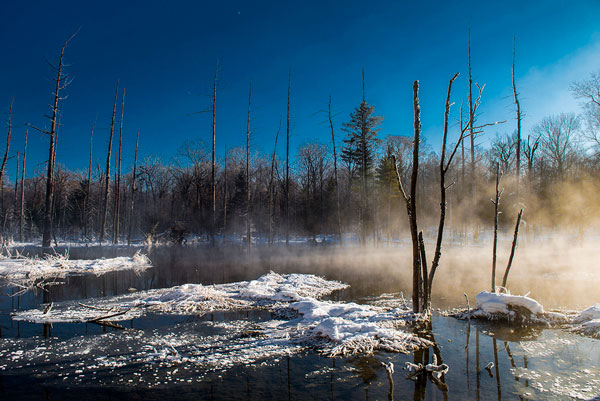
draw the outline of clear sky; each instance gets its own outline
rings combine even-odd
[[[252,148],[270,153],[281,115],[285,119],[288,71],[292,77],[292,152],[301,144],[315,139],[329,145],[330,139],[324,113],[329,94],[332,98],[337,139],[343,139],[339,127],[361,100],[361,67],[365,69],[367,99],[385,119],[380,134],[412,135],[411,81],[420,79],[423,130],[428,142],[437,150],[440,139],[447,80],[456,72],[462,72],[453,94],[455,118],[462,99],[466,100],[467,32],[471,28],[473,78],[486,86],[479,121],[508,120],[506,124],[494,128],[485,136],[492,137],[497,132],[512,132],[515,126],[511,87],[512,37],[516,35],[517,50],[516,77],[524,114],[524,135],[543,116],[564,111],[578,111],[578,104],[567,91],[570,83],[600,69],[600,0],[568,1],[384,1],[179,1],[95,1],[3,1],[0,7],[0,37],[3,61],[0,65],[0,116],[6,121],[9,103],[14,95],[12,153],[22,149],[25,122],[44,127],[52,98],[52,73],[47,61],[55,62],[62,42],[81,26],[81,30],[66,50],[67,71],[75,77],[64,93],[68,98],[61,103],[63,115],[56,160],[72,169],[87,169],[90,127],[99,115],[94,138],[94,158],[104,164],[116,80],[127,89],[124,124],[124,165],[132,164],[136,132],[140,130],[140,158],[154,154],[168,162],[186,139],[201,140],[211,147],[211,115],[192,113],[209,108],[212,80],[217,59],[219,63],[217,111],[217,151],[222,158],[225,147],[245,145],[248,87],[252,80]],[[28,170],[41,169],[47,157],[47,139],[30,129]],[[277,152],[284,157],[285,143],[280,140]],[[14,179],[14,159],[10,162],[9,179]],[[0,136],[0,152],[4,149],[5,130]]]

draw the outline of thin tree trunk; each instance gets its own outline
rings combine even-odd
[[[269,233],[269,237],[268,241],[271,245],[273,242],[273,238],[272,227],[274,220],[275,201],[274,190],[274,171],[275,167],[276,153],[277,145],[281,127],[281,118],[280,120],[280,124],[276,135],[274,148],[272,156],[271,165],[270,177],[269,184],[269,227],[268,225]]]
[[[473,125],[474,121],[474,109],[472,97],[472,84],[471,61],[470,31],[469,27],[468,40],[468,79],[469,85],[468,92],[469,114],[469,126],[470,148],[470,177],[471,195],[473,195],[475,190],[475,158],[474,129]]]
[[[227,224],[227,214],[228,192],[227,170],[227,147],[225,147],[224,173],[224,206],[223,204],[224,209],[223,230],[223,231],[225,235]]]
[[[500,199],[502,191],[499,190],[500,176],[499,164],[497,162],[496,171],[495,201],[493,201],[495,207],[494,216],[494,227],[493,250],[492,272],[491,285],[491,291],[494,292],[496,291],[496,273],[497,251],[498,222],[499,211],[499,207]]]
[[[419,88],[419,82],[414,80],[413,87],[414,126],[413,161],[410,188],[410,200],[407,205],[412,243],[413,257],[413,287],[412,292],[413,311],[417,313],[421,312],[420,298],[421,282],[421,258],[418,237],[416,206],[417,186],[419,162],[419,152],[421,125],[420,118],[420,110],[418,94]]]
[[[250,131],[251,102],[251,91],[252,93],[251,82],[250,85],[249,93],[248,112],[247,124],[246,147],[246,185],[247,189],[246,210],[246,226],[247,246],[249,251],[251,245],[251,238],[250,215],[250,201],[251,197],[250,193],[249,162]]]
[[[95,121],[91,129],[90,136],[90,152],[88,172],[88,179],[87,183],[86,194],[84,198],[83,211],[84,217],[83,215],[84,229],[84,236],[87,240],[88,236],[88,223],[89,215],[88,211],[89,205],[89,199],[91,191],[91,172],[92,162],[93,140],[93,134],[97,120],[97,115]]]
[[[330,126],[332,141],[332,147],[334,159],[334,174],[336,197],[336,208],[339,242],[342,246],[342,236],[341,213],[340,208],[339,187],[338,182],[337,159],[337,155],[335,141],[334,130],[332,121],[331,110],[331,96],[330,94],[328,105],[328,117]]]
[[[106,167],[105,174],[105,193],[103,209],[102,214],[102,219],[100,233],[100,237],[99,239],[101,245],[104,240],[106,227],[106,223],[108,212],[108,204],[110,192],[110,167],[111,157],[112,143],[114,132],[114,128],[116,109],[117,100],[118,94],[118,86],[119,82],[117,81],[115,92],[111,126],[110,130],[110,134],[108,148]]]
[[[12,110],[14,99],[14,97],[12,97],[9,109],[8,121],[7,142],[2,164],[0,168],[0,198],[3,207],[4,200],[3,191],[4,187],[3,182],[4,174],[9,152],[11,138],[12,126]],[[2,233],[4,236],[4,229],[2,229]]]
[[[26,129],[25,135],[23,156],[21,174],[21,188],[20,211],[20,243],[24,242],[24,211],[25,207],[24,186],[26,160],[27,146],[27,142],[28,132]]]
[[[136,175],[137,161],[139,138],[139,130],[136,137],[136,145],[134,159],[133,169],[132,176],[131,197],[130,202],[128,222],[129,227],[128,230],[128,246],[130,246],[132,237],[133,221],[133,216],[135,196],[136,186]]]
[[[16,156],[16,170],[15,181],[14,192],[13,213],[13,217],[16,221],[16,216],[18,208],[18,193],[19,171],[20,167],[19,160],[19,151],[17,151]]]
[[[513,51],[512,74],[512,85],[515,105],[516,107],[517,131],[517,137],[516,160],[516,173],[517,195],[519,192],[520,169],[521,151],[521,117],[520,104],[518,98],[518,94],[516,89],[515,76],[515,37],[513,37]]]
[[[121,169],[121,164],[122,156],[121,158],[122,144],[122,137],[123,121],[124,113],[125,93],[125,89],[123,89],[122,104],[120,123],[119,134],[119,144],[117,164],[116,179],[115,187],[116,185],[115,202],[113,225],[113,243],[118,245],[119,239],[120,208]]]
[[[290,123],[290,101],[291,79],[291,72],[288,78],[287,114],[286,135],[286,177],[285,181],[286,211],[286,246],[290,245],[289,244],[290,217],[289,187],[289,145]]]
[[[211,178],[212,213],[211,241],[213,247],[215,244],[216,218],[216,192],[215,169],[215,154],[216,132],[216,105],[217,83],[218,65],[218,61],[215,69],[214,82],[213,88],[212,111],[212,155]]]
[[[505,273],[503,278],[502,287],[506,288],[508,275],[512,264],[517,243],[518,237],[518,233],[521,220],[523,212],[523,209],[520,209],[515,226],[514,234],[513,239],[510,256]]]

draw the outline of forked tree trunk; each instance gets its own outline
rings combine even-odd
[[[517,195],[519,192],[520,169],[521,151],[521,120],[522,118],[520,108],[520,104],[518,98],[518,94],[516,89],[515,76],[515,37],[513,37],[513,51],[512,74],[512,85],[515,105],[516,107],[517,133],[516,161],[516,173]]]

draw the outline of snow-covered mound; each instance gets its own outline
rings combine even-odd
[[[317,299],[336,291],[347,288],[347,284],[328,280],[309,274],[290,274],[282,275],[272,272],[255,280],[207,286],[199,284],[187,284],[170,288],[145,291],[113,297],[89,300],[82,302],[69,301],[55,304],[51,310],[29,310],[16,313],[12,319],[41,323],[76,322],[113,322],[137,318],[149,313],[182,314],[193,314],[217,311],[245,310],[267,308],[277,312],[281,316],[287,316],[293,320],[273,320],[257,324],[256,329],[270,341],[277,339],[279,347],[282,341],[292,344],[306,344],[319,346],[325,354],[333,356],[372,352],[376,350],[406,353],[432,344],[428,341],[399,329],[408,320],[413,320],[413,315],[406,306],[396,308],[348,303],[321,301]]]
[[[578,314],[572,321],[573,331],[593,337],[600,338],[600,304],[596,304],[596,305],[589,307]]]
[[[104,258],[88,260],[76,259],[68,259],[68,257],[60,255],[49,255],[44,258],[10,258],[0,259],[0,278],[11,280],[28,279],[38,279],[52,277],[64,277],[70,274],[78,274],[89,273],[101,275],[111,271],[126,270],[136,270],[140,271],[151,267],[150,259],[138,251],[133,257],[120,257],[105,259]]]
[[[430,346],[430,342],[409,333],[396,329],[407,321],[414,319],[409,309],[397,308],[392,309],[368,305],[361,305],[354,303],[344,303],[324,302],[316,300],[304,300],[290,305],[290,307],[300,313],[303,317],[300,324],[307,327],[310,335],[330,341],[332,346],[324,347],[324,352],[330,356],[346,356],[359,353],[371,353],[376,350],[405,353]]]
[[[482,291],[476,297],[476,307],[470,310],[457,312],[454,316],[463,319],[476,318],[474,319],[497,320],[506,320],[519,323],[528,324],[540,324],[548,326],[553,326],[568,323],[569,321],[568,317],[562,313],[544,311],[543,306],[536,300],[527,296],[512,295],[508,293]]]

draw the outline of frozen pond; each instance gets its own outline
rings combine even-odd
[[[330,258],[331,250],[299,247],[289,252],[256,250],[249,256],[237,249],[214,251],[196,248],[159,248],[148,254],[154,267],[143,272],[117,271],[100,276],[88,275],[66,276],[63,284],[50,287],[49,292],[30,292],[18,297],[2,296],[0,300],[0,398],[5,399],[81,399],[80,390],[85,390],[86,399],[129,398],[160,399],[424,399],[428,400],[459,399],[598,399],[600,395],[600,341],[555,329],[517,329],[501,324],[457,320],[435,314],[431,326],[415,334],[438,344],[408,355],[379,351],[373,354],[331,358],[323,355],[316,347],[280,339],[266,341],[265,329],[286,319],[271,308],[171,315],[152,313],[118,322],[125,330],[87,323],[36,324],[10,319],[13,311],[37,308],[43,303],[111,297],[190,283],[217,284],[256,279],[272,270],[281,273],[311,273],[348,283],[350,287],[333,293],[329,299],[375,305],[400,302],[400,291],[408,291],[407,263],[398,263],[398,254],[383,249],[376,258],[359,250],[344,251],[346,258]],[[424,378],[408,380],[404,362],[430,363],[434,355],[450,367],[442,382]],[[70,251],[72,258],[131,256],[135,250],[125,248],[102,250],[90,248]],[[439,307],[461,306],[463,290],[459,286],[452,292],[449,283],[434,303]],[[394,363],[393,387],[382,363]],[[6,296],[17,290],[5,285],[1,291]],[[584,300],[574,299],[567,307],[576,307]],[[314,256],[305,259],[306,251]],[[365,267],[366,259],[374,262]]]

